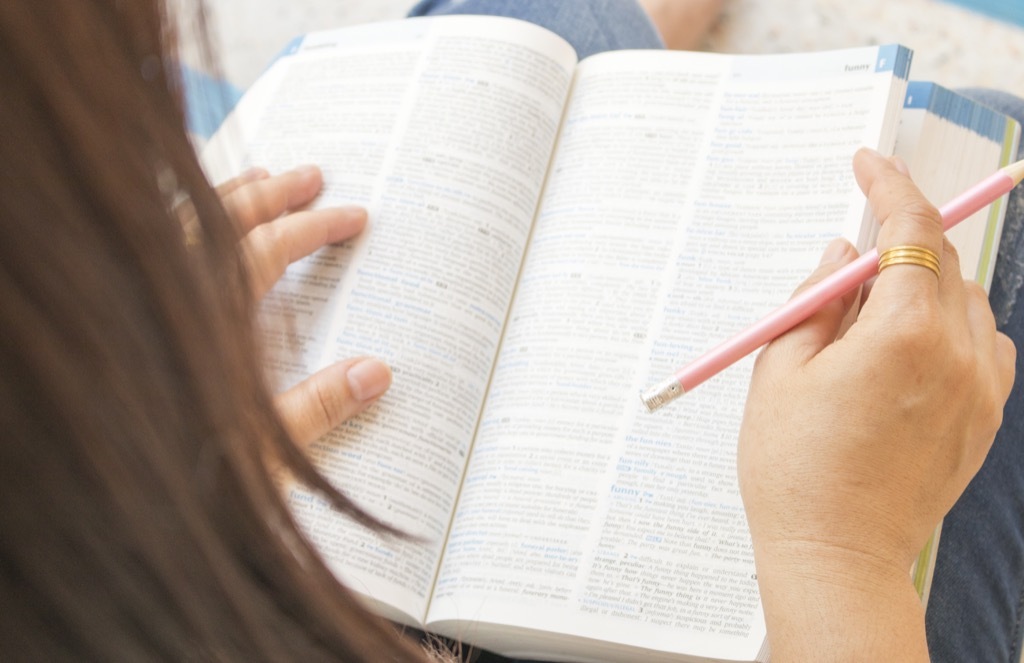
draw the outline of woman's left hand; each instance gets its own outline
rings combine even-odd
[[[281,278],[289,265],[326,245],[346,241],[363,231],[367,221],[366,209],[358,207],[343,207],[309,210],[305,208],[320,192],[323,183],[321,171],[316,166],[304,166],[273,176],[263,169],[253,169],[221,185],[217,189],[228,212],[246,234],[242,247],[255,297],[260,298]],[[278,411],[293,440],[301,446],[307,445],[374,403],[391,385],[391,372],[387,365],[373,358],[361,357],[341,361],[325,368],[275,398]]]

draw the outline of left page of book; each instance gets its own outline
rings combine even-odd
[[[576,60],[572,47],[556,36],[527,23],[500,18],[456,17],[400,21],[312,34],[297,42],[260,78],[203,153],[215,181],[255,164],[276,172],[309,162],[323,168],[325,185],[316,206],[359,204],[371,211],[368,227],[356,241],[324,249],[291,267],[261,306],[268,369],[277,388],[285,388],[334,361],[363,354],[379,357],[394,367],[394,386],[375,408],[313,444],[310,455],[330,480],[369,512],[423,541],[405,542],[372,534],[332,511],[318,495],[292,484],[286,488],[295,515],[339,577],[385,615],[408,624],[422,622],[547,168]]]

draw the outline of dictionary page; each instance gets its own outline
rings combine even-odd
[[[349,244],[327,248],[292,267],[264,301],[261,314],[269,371],[282,389],[336,360],[363,355],[379,356],[394,369],[393,387],[374,408],[312,445],[311,457],[329,479],[370,513],[421,540],[409,542],[376,535],[333,512],[321,497],[296,485],[287,488],[294,514],[340,578],[385,614],[406,623],[422,623],[495,356],[555,140],[576,59],[571,47],[558,37],[524,22],[495,18],[457,17],[443,20],[417,19],[314,34],[299,42],[265,74],[203,156],[220,171],[231,174],[252,163],[276,172],[307,162],[322,166],[326,184],[317,206],[359,204],[371,211],[367,230]],[[230,151],[228,145],[244,145],[242,152]]]
[[[840,234],[858,237],[866,206],[852,176],[851,156],[862,144],[891,151],[894,131],[892,107],[901,103],[909,53],[892,47],[823,54],[739,57],[700,53],[630,52],[596,56],[581,63],[482,419],[429,615],[431,628],[510,655],[558,660],[680,660],[681,653],[702,659],[755,660],[763,648],[765,633],[749,537],[735,476],[735,445],[753,358],[746,360],[655,415],[644,412],[638,392],[783,302],[815,266],[827,241]]]

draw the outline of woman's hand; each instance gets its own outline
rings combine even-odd
[[[346,241],[362,231],[367,221],[366,211],[358,206],[309,210],[304,209],[318,194],[322,186],[322,173],[314,166],[306,166],[274,176],[261,169],[254,169],[218,187],[218,191],[228,212],[246,233],[242,248],[248,266],[255,297],[262,297],[283,275],[288,265],[326,245]],[[346,360],[327,367],[276,397],[278,412],[295,442],[305,446],[374,403],[390,386],[391,370],[378,360],[364,357]]]
[[[927,660],[922,609],[908,577],[914,558],[980,467],[994,438],[1014,377],[1015,350],[1010,340],[998,332],[983,289],[961,278],[957,255],[942,233],[940,216],[905,175],[905,166],[863,149],[853,161],[858,181],[882,226],[878,241],[879,251],[898,245],[917,245],[941,255],[941,279],[927,268],[907,264],[888,267],[877,277],[856,322],[837,340],[843,318],[856,298],[854,292],[770,344],[757,360],[739,442],[739,479],[752,535],[774,660]],[[848,244],[839,240],[828,248],[821,265],[803,287],[818,281],[857,257]]]

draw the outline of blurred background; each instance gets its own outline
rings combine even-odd
[[[915,50],[912,78],[937,82],[948,87],[971,86],[998,87],[1024,97],[1024,4],[1024,0],[777,0],[726,0],[725,13],[706,44],[706,50],[719,52],[760,53],[817,50],[897,42]],[[311,31],[371,21],[401,18],[414,3],[410,0],[206,0],[213,17],[212,27],[226,76],[234,85],[245,89],[292,37]]]

